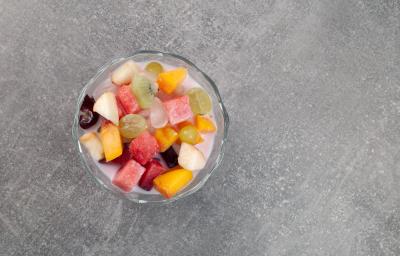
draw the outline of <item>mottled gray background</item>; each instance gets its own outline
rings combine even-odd
[[[263,1],[131,1],[66,1],[0,0],[0,255],[246,255],[400,255],[400,3],[396,0],[330,1]],[[192,60],[216,81],[231,117],[231,127],[227,145],[228,151],[221,167],[198,193],[168,206],[140,205],[121,200],[102,190],[85,174],[71,140],[71,127],[76,98],[81,89],[102,64],[114,58],[128,55],[139,49],[156,49],[180,54]]]

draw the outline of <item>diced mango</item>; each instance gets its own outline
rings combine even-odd
[[[191,180],[193,176],[192,172],[188,170],[184,169],[177,169],[160,175],[153,180],[153,183],[155,187],[164,197],[169,198],[173,197],[176,194],[184,188]]]
[[[180,67],[173,70],[164,72],[159,74],[157,79],[157,83],[158,83],[160,89],[166,93],[169,94],[173,93],[178,86],[180,86],[183,81],[186,77],[187,73],[187,69],[182,67]]]
[[[175,143],[178,138],[178,133],[171,127],[167,126],[167,127],[156,129],[154,136],[156,139],[158,143],[160,148],[160,152],[163,152],[167,150],[171,145]]]
[[[212,132],[216,131],[216,128],[213,122],[208,118],[204,116],[198,115],[196,115],[195,119],[196,123],[196,127],[199,132],[203,132],[207,133],[208,132]]]
[[[179,123],[176,125],[179,130],[186,126],[191,125],[193,125],[193,123],[187,120],[185,121],[184,121],[180,123]]]
[[[106,161],[108,162],[122,155],[123,149],[123,147],[120,134],[118,127],[113,124],[109,122],[105,122],[102,126],[100,130],[100,139],[103,146]]]

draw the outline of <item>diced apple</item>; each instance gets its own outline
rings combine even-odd
[[[104,158],[104,154],[103,147],[100,140],[95,132],[90,132],[81,136],[79,140],[82,145],[87,149],[92,158],[96,161],[98,161]]]
[[[137,65],[134,61],[130,60],[129,60],[117,68],[112,74],[112,75],[111,79],[113,83],[119,85],[130,84],[132,80],[135,73],[138,73],[138,69],[139,70]]]
[[[206,164],[206,160],[202,152],[195,147],[187,143],[182,143],[181,146],[179,153],[178,161],[179,165],[185,169],[193,171],[199,170],[203,168],[204,168],[205,164]]]
[[[97,99],[94,105],[93,110],[98,113],[105,118],[117,125],[119,124],[119,118],[118,107],[115,95],[111,92],[105,92]]]

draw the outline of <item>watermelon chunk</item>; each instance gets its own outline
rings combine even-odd
[[[120,120],[123,116],[127,115],[126,114],[125,111],[122,106],[122,105],[118,99],[119,98],[117,98],[116,102],[117,100],[118,114]]]
[[[141,110],[135,96],[132,93],[129,85],[119,86],[116,97],[121,104],[126,114],[133,114],[138,112]]]
[[[133,160],[129,160],[117,173],[113,179],[112,183],[118,187],[122,190],[126,192],[130,192],[133,188],[139,181],[141,177],[145,171],[145,168],[135,161]]]
[[[154,159],[149,162],[145,165],[146,170],[144,174],[142,176],[139,182],[139,186],[145,190],[149,191],[152,189],[153,185],[153,179],[155,178],[166,170],[160,163],[160,162]]]
[[[174,125],[181,122],[186,120],[192,118],[193,114],[189,103],[189,98],[186,94],[185,96],[181,96],[171,100],[169,100],[163,103],[166,112],[170,123]]]
[[[147,131],[145,131],[142,133],[130,143],[129,150],[133,158],[138,162],[143,165],[144,165],[152,159],[159,151],[159,146],[156,139]]]

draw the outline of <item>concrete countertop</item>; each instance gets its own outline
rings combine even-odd
[[[0,255],[290,255],[400,255],[400,5],[398,1],[226,1],[93,1],[0,1]],[[231,118],[231,124],[226,155],[222,164],[200,191],[191,196],[167,206],[140,205],[119,199],[99,188],[84,171],[71,140],[72,119],[78,92],[104,63],[116,57],[126,56],[139,49],[154,49],[181,54],[194,62],[217,83]]]

